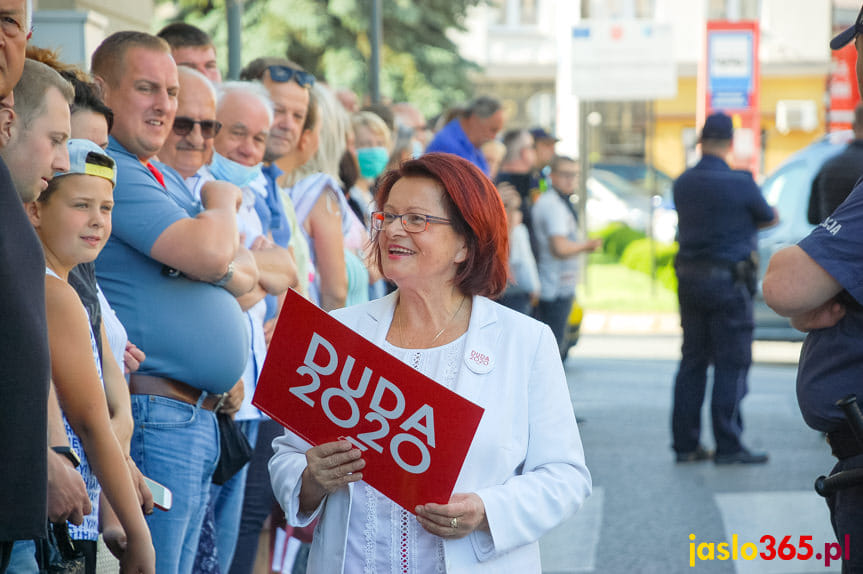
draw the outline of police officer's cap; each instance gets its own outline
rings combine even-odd
[[[731,117],[722,112],[715,112],[706,118],[701,134],[700,140],[731,140],[733,137],[733,123]]]
[[[855,38],[858,34],[863,33],[863,7],[862,7],[854,23],[849,27],[840,33],[831,40],[830,44],[831,50],[838,50],[844,47]]]

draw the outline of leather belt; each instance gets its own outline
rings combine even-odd
[[[187,384],[176,380],[155,376],[133,373],[130,377],[129,390],[131,394],[161,396],[196,406],[203,391]],[[217,411],[222,403],[223,395],[217,394],[208,394],[201,403],[201,408],[211,411]]]

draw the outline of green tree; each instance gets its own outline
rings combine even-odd
[[[327,81],[332,87],[350,87],[362,97],[368,92],[368,64],[371,50],[369,37],[371,0],[245,0],[243,12],[242,59],[244,63],[261,56],[285,56]],[[382,97],[392,101],[411,101],[429,117],[469,98],[471,91],[468,73],[475,65],[461,57],[448,35],[450,31],[463,30],[467,9],[485,0],[383,0],[383,42],[380,84]],[[206,30],[214,38],[221,67],[227,69],[227,31],[224,0],[161,0],[163,12],[171,15],[157,23],[157,29],[171,21],[182,20]]]

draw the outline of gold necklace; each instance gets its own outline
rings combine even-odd
[[[452,323],[461,310],[467,297],[464,295],[458,307],[455,312],[440,331],[434,336],[429,344],[433,344]],[[399,332],[404,345],[408,345],[402,323],[400,314],[397,318]]]

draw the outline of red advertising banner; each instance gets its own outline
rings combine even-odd
[[[447,503],[483,413],[483,409],[418,372],[373,344],[291,290],[286,297],[281,316],[290,319],[278,322],[252,402],[255,406],[315,446],[344,438],[361,450],[366,466],[362,472],[366,482],[407,510],[425,502]]]
[[[827,116],[828,132],[850,130],[854,119],[854,110],[860,98],[858,90],[855,68],[857,55],[855,44],[851,42],[840,50],[832,51],[831,57],[832,61],[831,72],[828,79],[829,106]]]

